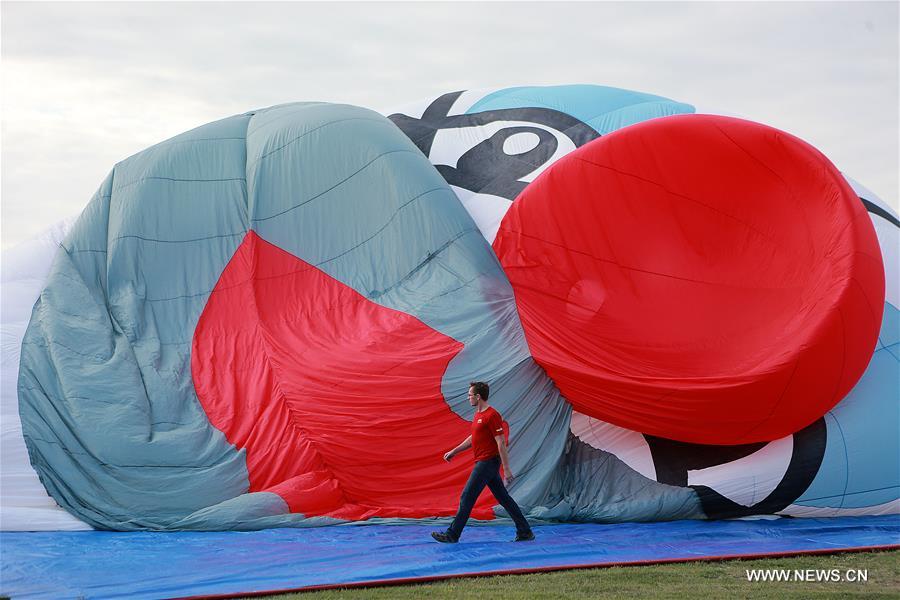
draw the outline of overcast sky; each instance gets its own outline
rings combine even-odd
[[[62,218],[79,213],[115,163],[152,144],[212,120],[279,103],[309,100],[345,102],[382,110],[453,90],[516,85],[591,83],[634,89],[736,114],[791,132],[819,148],[842,170],[898,208],[898,2],[517,3],[131,3],[4,3],[0,4],[2,43],[2,246],[6,248],[32,236]]]

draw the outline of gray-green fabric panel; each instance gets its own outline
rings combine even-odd
[[[593,448],[570,434],[558,468],[544,491],[545,495],[531,509],[527,516],[547,520],[600,522],[654,521],[706,518],[694,489],[662,484],[642,476],[612,454]]]
[[[388,120],[369,110],[342,105],[285,105],[255,116],[247,133],[249,195],[252,227],[266,240],[312,264],[378,304],[410,314],[436,330],[466,345],[452,361],[442,381],[442,391],[452,409],[468,421],[474,413],[465,400],[469,380],[491,379],[491,401],[510,424],[512,468],[520,477],[510,491],[526,507],[550,478],[566,440],[571,409],[541,369],[531,359],[515,307],[512,288],[489,245],[446,182],[408,138]],[[276,120],[279,128],[268,126]]]
[[[452,410],[467,420],[473,416],[464,395],[471,379],[491,380],[491,401],[511,424],[511,465],[518,478],[510,490],[532,517],[610,520],[629,515],[692,515],[699,509],[693,492],[649,482],[614,459],[605,462],[569,439],[570,406],[530,356],[515,307],[512,290],[494,254],[450,188],[420,152],[390,121],[371,111],[349,106],[310,103],[284,105],[226,119],[191,131],[139,153],[116,166],[74,228],[56,260],[47,286],[35,307],[23,347],[19,386],[23,427],[33,463],[54,499],[95,527],[118,529],[237,529],[334,524],[342,521],[291,514],[281,497],[271,493],[249,493],[244,451],[237,451],[208,421],[191,383],[191,336],[212,289],[250,226],[265,239],[320,269],[384,306],[412,314],[431,327],[465,344],[446,371],[441,387]],[[640,504],[628,505],[619,494],[641,494]],[[404,523],[408,519],[374,519],[379,523]]]
[[[191,335],[213,286],[247,230],[244,136],[250,115],[241,115],[203,126],[141,152],[118,164],[78,221],[55,260],[47,285],[35,307],[23,345],[19,391],[23,430],[33,464],[52,496],[64,507],[95,527],[121,530],[171,527],[195,512],[235,498],[249,489],[245,459],[208,421],[194,393],[190,372]],[[235,515],[226,504],[205,528],[219,528]]]

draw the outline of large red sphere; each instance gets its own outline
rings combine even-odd
[[[820,152],[796,137],[753,122],[709,115],[682,115],[646,121],[599,138],[558,161],[520,194],[503,220],[493,246],[514,287],[517,305],[532,354],[578,411],[633,430],[682,441],[711,444],[737,444],[777,439],[807,426],[839,402],[863,374],[875,345],[883,311],[884,272],[875,233],[863,206],[836,168]]]

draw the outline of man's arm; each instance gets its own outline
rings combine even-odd
[[[464,451],[472,446],[472,437],[471,435],[468,437],[456,447],[448,452],[444,456],[444,460],[449,461],[457,454]]]
[[[495,436],[496,443],[497,443],[503,469],[504,479],[504,483],[507,485],[513,482],[514,476],[510,467],[507,447],[504,435],[503,434]]]

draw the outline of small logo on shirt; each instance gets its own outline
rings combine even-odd
[[[477,423],[482,423],[482,419],[478,419]]]

